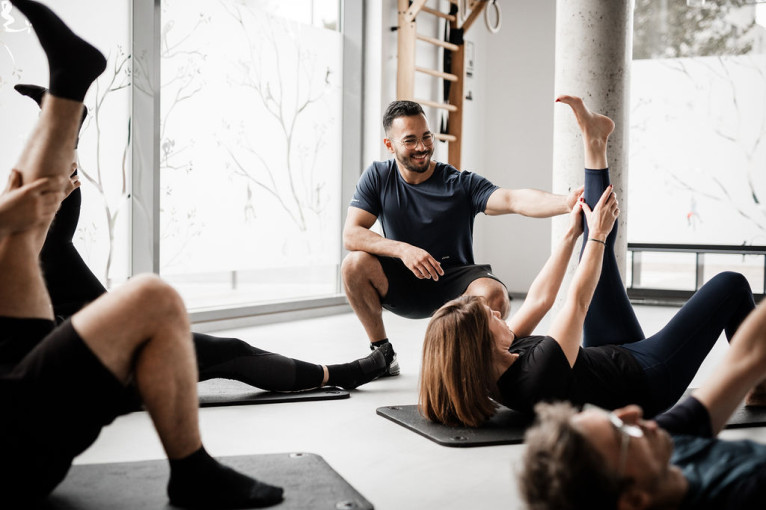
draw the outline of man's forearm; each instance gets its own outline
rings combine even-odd
[[[401,258],[401,251],[405,243],[388,239],[366,228],[360,227],[355,227],[344,232],[344,247],[350,251],[361,251],[377,255],[397,258]]]
[[[570,209],[567,203],[567,196],[554,194],[540,190],[528,189],[517,190],[515,198],[515,212],[525,216],[539,218],[545,218],[568,213]]]

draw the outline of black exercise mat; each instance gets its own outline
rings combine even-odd
[[[429,421],[420,414],[416,405],[403,405],[381,407],[376,410],[377,414],[386,418],[443,446],[456,447],[469,447],[514,444],[522,443],[526,429],[533,422],[533,417],[501,406],[496,413],[487,423],[477,428],[448,426]]]
[[[341,399],[349,398],[349,392],[340,388],[330,386],[301,392],[285,393],[263,391],[241,382],[227,379],[212,379],[198,383],[198,394],[201,407],[240,405],[263,404]]]
[[[45,510],[172,510],[167,498],[166,489],[169,470],[167,461],[163,460],[108,464],[74,465],[66,478],[48,499]],[[223,463],[265,482],[281,486],[285,489],[285,499],[281,504],[270,507],[281,510],[301,510],[374,509],[373,505],[350,485],[318,455],[309,453],[281,453],[263,455],[224,457],[220,459]]]
[[[733,414],[725,426],[726,429],[766,426],[766,408],[762,407],[747,407],[742,404]],[[696,388],[689,388],[684,394],[682,398],[689,396]]]

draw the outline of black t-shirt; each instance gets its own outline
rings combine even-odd
[[[472,245],[473,224],[476,214],[485,210],[489,197],[498,187],[480,175],[466,171],[460,171],[449,165],[437,162],[433,174],[428,180],[416,185],[408,184],[401,176],[397,168],[395,158],[384,162],[375,162],[362,174],[350,205],[364,210],[379,218],[385,238],[407,243],[425,250],[445,267],[474,264]]]
[[[497,381],[503,404],[512,409],[530,413],[537,402],[565,400],[577,405],[588,402],[606,408],[612,409],[633,403],[641,404],[641,394],[646,388],[645,377],[642,368],[629,352],[619,346],[611,345],[584,348],[580,348],[575,364],[571,367],[559,344],[550,336],[529,336],[515,339],[510,348],[510,353],[518,353],[519,357]]]

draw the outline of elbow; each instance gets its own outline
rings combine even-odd
[[[354,246],[351,240],[350,236],[348,236],[344,234],[343,239],[343,244],[344,248],[348,251],[355,251]]]

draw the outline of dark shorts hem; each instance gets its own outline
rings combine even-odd
[[[490,278],[504,285],[502,281],[492,273],[491,265],[468,265],[443,268],[445,273],[437,282],[430,279],[418,279],[399,258],[378,257],[388,282],[388,291],[382,302],[383,308],[403,317],[417,319],[429,317],[446,302],[462,295],[472,282],[481,278]]]

